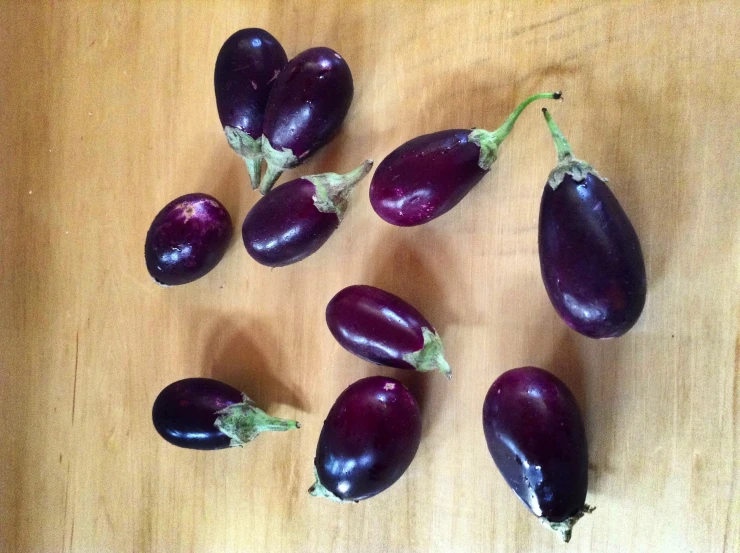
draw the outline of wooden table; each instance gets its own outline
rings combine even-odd
[[[616,3],[459,2],[18,2],[0,4],[1,331],[0,549],[4,552],[534,552],[566,550],[509,491],[487,452],[479,419],[488,385],[504,370],[527,364],[543,366],[565,379],[582,405],[590,444],[590,501],[598,510],[577,525],[568,552],[731,552],[740,550],[740,61],[740,11],[736,2]],[[345,221],[321,252],[294,266],[271,271],[248,258],[237,233],[225,258],[211,274],[187,286],[165,289],[151,283],[142,254],[147,226],[164,203],[188,191],[208,191],[225,203],[237,227],[258,196],[245,188],[246,169],[225,143],[211,87],[214,61],[221,44],[233,30],[261,26],[279,38],[291,56],[314,44],[334,47],[349,61],[355,80],[356,96],[340,136],[300,169],[285,176],[351,169],[368,155],[378,162],[397,145],[419,134],[452,127],[497,127],[519,100],[536,91],[564,90],[564,103],[547,102],[580,156],[605,173],[642,239],[649,280],[648,304],[637,326],[620,340],[592,341],[569,330],[554,313],[540,279],[537,251],[538,200],[556,154],[537,106],[524,113],[491,173],[454,211],[423,227],[393,228],[374,215],[367,198],[369,179],[359,186]],[[336,396],[354,380],[376,373],[399,376],[416,392],[424,411],[424,441],[407,474],[386,493],[357,505],[340,505],[309,497],[314,452],[323,419]],[[324,324],[324,306],[336,291],[354,282],[379,285],[413,302],[436,324],[445,340],[455,379],[378,369],[340,349]],[[242,450],[199,452],[175,448],[158,437],[151,424],[150,407],[160,389],[177,378],[212,376],[245,390],[273,415],[300,419],[301,431],[263,436]]]

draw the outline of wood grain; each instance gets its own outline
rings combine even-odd
[[[0,349],[0,550],[4,552],[495,552],[564,550],[508,490],[486,451],[479,417],[483,398],[493,379],[506,369],[533,363],[555,372],[573,389],[584,411],[591,451],[590,501],[598,510],[578,524],[568,552],[740,552],[740,91],[740,13],[735,2],[320,2],[169,1],[0,2],[0,328],[4,340]],[[245,188],[246,171],[222,135],[212,94],[212,68],[220,45],[233,31],[246,26],[264,27],[280,39],[291,56],[314,44],[334,47],[346,57],[355,76],[355,100],[340,136],[294,175],[348,169],[369,155],[377,161],[412,136],[451,127],[496,127],[516,103],[532,92],[563,90],[566,100],[551,109],[580,156],[605,173],[642,239],[650,283],[647,306],[637,326],[621,340],[593,341],[569,331],[553,312],[541,282],[536,248],[539,195],[556,156],[537,107],[523,114],[492,172],[454,211],[423,227],[402,230],[381,222],[367,202],[368,180],[360,185],[342,228],[319,253],[295,266],[270,271],[247,257],[237,235],[223,262],[210,275],[188,286],[162,290],[150,281],[142,256],[144,236],[152,217],[172,197],[198,189],[218,196],[239,224],[257,196]],[[355,379],[374,373],[395,374],[409,384],[424,406],[424,437],[419,453],[403,479],[382,495],[354,507],[309,498],[314,449],[322,421],[337,394]],[[324,305],[340,287],[358,282],[380,285],[417,305],[443,333],[455,379],[401,374],[367,365],[339,348],[323,322]],[[209,453],[178,450],[158,438],[150,422],[150,407],[159,390],[174,379],[210,375],[243,389],[273,414],[302,421],[298,432],[262,437],[245,449]]]

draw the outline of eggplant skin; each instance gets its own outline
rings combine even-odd
[[[637,322],[645,305],[647,288],[645,266],[639,239],[629,219],[609,187],[595,175],[588,173],[585,180],[577,182],[568,173],[556,190],[546,184],[541,201],[539,223],[539,253],[543,282],[553,306],[569,327],[590,338],[607,338],[622,336]]]
[[[490,387],[483,405],[483,428],[490,454],[507,483],[534,514],[551,522],[562,522],[584,510],[588,482],[588,452],[584,426],[576,400],[565,384],[551,373],[537,367],[524,367],[506,371]]]
[[[395,379],[379,376],[372,376],[353,383],[338,397],[325,420],[319,439],[314,463],[318,480],[332,494],[341,501],[358,501],[369,498],[385,490],[398,480],[411,464],[421,440],[421,414],[417,403],[410,391]]]

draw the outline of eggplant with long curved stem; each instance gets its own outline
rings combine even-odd
[[[267,193],[285,170],[299,165],[332,139],[339,129],[347,114],[352,101],[354,90],[352,74],[344,58],[330,48],[318,47],[306,50],[290,60],[278,77],[271,92],[264,119],[263,151],[267,167],[260,189],[263,194]]]
[[[343,289],[334,296],[326,307],[326,320],[331,333],[344,348],[363,359],[379,365],[421,371],[439,370],[449,379],[451,375],[451,369],[444,356],[444,350],[441,338],[434,328],[418,310],[397,296],[378,288],[365,285],[354,285]]]
[[[570,540],[573,527],[578,520],[594,509],[585,503],[588,484],[588,453],[585,429],[576,400],[565,384],[551,373],[537,367],[523,367],[507,371],[494,381],[485,398],[482,415],[484,433],[490,454],[506,482],[540,522],[554,531],[566,542]]]
[[[156,398],[152,411],[152,418],[155,429],[168,442],[179,447],[202,450],[211,450],[241,446],[253,440],[261,433],[267,431],[283,431],[300,428],[299,422],[269,416],[255,405],[244,393],[220,381],[207,378],[188,378],[173,383],[164,388]]]
[[[638,237],[628,217],[602,177],[587,163],[574,157],[571,147],[547,110],[542,109],[554,140],[558,157],[558,164],[550,174],[542,195],[539,219],[539,254],[542,278],[549,297],[558,314],[573,330],[592,338],[607,338],[620,336],[627,332],[639,319],[646,301],[646,276],[644,260]]]
[[[398,147],[380,163],[372,178],[369,194],[372,207],[383,220],[396,226],[413,226],[426,223],[444,214],[457,205],[489,171],[498,156],[498,149],[512,130],[519,116],[528,105],[536,100],[561,98],[561,92],[536,94],[523,101],[497,130],[491,131],[480,129],[451,129],[417,137]]]
[[[224,42],[217,57],[214,74],[214,84],[216,100],[219,117],[228,141],[233,150],[245,160],[253,189],[259,188],[261,172],[263,121],[269,95],[280,72],[287,63],[287,55],[277,39],[265,30],[257,28],[249,28],[237,31]]]
[[[421,438],[421,412],[413,395],[398,380],[380,376],[372,376],[353,383],[339,396],[326,417],[318,442],[314,464],[315,482],[308,491],[312,495],[343,503],[356,502],[369,498],[387,489],[400,478],[410,465],[418,449]]]
[[[169,203],[156,215],[147,233],[145,243],[145,259],[147,268],[154,281],[163,286],[179,285],[191,282],[203,276],[212,270],[224,256],[233,232],[231,217],[226,209],[215,197],[202,193],[191,193],[177,198]]]
[[[316,252],[331,236],[342,220],[347,207],[349,195],[354,187],[372,168],[372,160],[366,160],[363,164],[346,174],[327,173],[302,177],[284,184],[271,191],[255,203],[243,222],[242,231],[243,242],[250,256],[262,265],[277,267],[288,265],[299,261]]]

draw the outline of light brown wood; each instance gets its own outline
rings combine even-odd
[[[736,2],[615,3],[459,2],[30,2],[0,2],[0,277],[0,406],[0,549],[4,552],[468,552],[565,551],[554,536],[538,524],[503,482],[487,452],[480,421],[483,396],[497,375],[518,365],[537,364],[561,376],[577,395],[586,419],[591,461],[589,501],[598,509],[577,525],[569,552],[731,552],[740,550],[740,109],[740,11]],[[579,155],[606,175],[641,237],[649,278],[648,302],[639,324],[621,340],[593,341],[568,330],[554,313],[540,281],[536,230],[540,194],[556,155],[537,105],[525,112],[489,176],[455,210],[426,226],[403,230],[381,222],[368,203],[369,178],[358,187],[344,224],[320,252],[295,266],[269,271],[246,256],[238,232],[224,260],[212,273],[190,285],[164,290],[151,283],[142,258],[145,230],[161,206],[180,194],[198,190],[214,194],[228,206],[237,228],[258,196],[246,189],[246,169],[229,148],[219,125],[212,89],[212,67],[221,44],[235,29],[262,26],[280,39],[290,56],[314,44],[332,46],[346,57],[354,73],[356,94],[342,133],[309,163],[283,177],[352,168],[368,155],[378,162],[397,145],[419,134],[452,127],[495,127],[529,93],[563,89],[566,101],[548,104]],[[352,381],[373,373],[393,374],[407,381],[424,406],[424,437],[418,454],[404,478],[382,495],[357,505],[339,505],[309,497],[314,451],[322,421],[336,396]],[[324,326],[324,305],[339,288],[354,283],[378,284],[416,304],[441,331],[455,375],[451,383],[436,374],[417,377],[371,366],[341,349]],[[157,436],[150,421],[151,404],[162,387],[178,378],[211,375],[246,391],[272,414],[301,420],[301,431],[262,437],[242,450],[195,452],[172,447]]]

